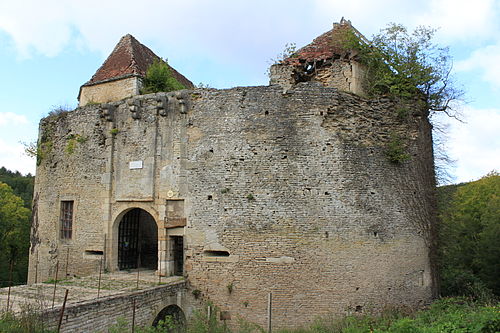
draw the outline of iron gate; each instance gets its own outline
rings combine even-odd
[[[137,208],[135,208],[125,214],[122,219],[119,226],[118,249],[118,265],[120,270],[127,269],[134,269],[138,267],[139,249],[139,222],[141,210]]]

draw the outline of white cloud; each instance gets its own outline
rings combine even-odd
[[[422,2],[424,1],[384,0],[375,1],[367,0],[336,1],[326,0],[315,0],[316,11],[318,16],[325,16],[331,20],[338,22],[342,16],[346,19],[349,19],[355,27],[368,37],[377,32],[391,22],[400,23],[411,24],[411,17],[423,9]]]
[[[28,173],[35,174],[36,167],[36,163],[35,159],[27,156],[24,152],[24,146],[21,144],[13,144],[5,142],[4,140],[0,139],[0,165],[12,171],[18,171],[24,174]]]
[[[229,0],[210,1],[202,0],[185,0],[180,2],[157,0],[143,0],[140,4],[127,0],[90,0],[84,1],[70,0],[66,1],[52,0],[24,0],[20,1],[1,1],[0,6],[0,29],[10,35],[19,54],[25,57],[37,53],[49,56],[55,56],[69,44],[84,45],[91,50],[97,50],[106,56],[122,35],[130,32],[140,39],[167,45],[165,49],[171,51],[175,48],[189,52],[202,49],[206,53],[214,52],[228,59],[241,57],[250,59],[280,41],[279,36],[300,36],[305,32],[316,31],[320,34],[343,16],[351,20],[358,29],[369,36],[390,22],[401,22],[408,25],[423,24],[442,27],[444,33],[455,38],[464,38],[495,35],[499,32],[495,25],[498,11],[495,0],[408,0],[355,0],[347,1],[315,0],[307,2],[295,0],[255,0],[250,2]]]
[[[457,72],[464,71],[470,71],[477,70],[481,71],[483,80],[492,84],[496,88],[500,88],[500,44],[495,45],[490,45],[475,51],[472,54],[468,59],[455,63],[455,69]]]
[[[202,49],[206,52],[213,49],[230,58],[243,47],[248,46],[241,54],[251,52],[253,45],[264,44],[278,32],[290,28],[301,29],[297,19],[301,17],[303,8],[293,4],[293,0],[256,0],[249,2],[222,0],[218,1],[186,0],[180,2],[156,0],[144,0],[138,5],[136,1],[116,0],[61,1],[55,0],[27,0],[23,1],[6,1],[0,5],[0,28],[11,36],[20,55],[26,56],[35,51],[50,57],[55,55],[71,42],[81,46],[82,42],[91,50],[97,50],[107,56],[120,37],[127,33],[132,33],[141,40],[159,41],[169,44],[170,48],[187,46],[198,51]]]
[[[459,40],[474,39],[485,39],[496,36],[498,32],[498,24],[497,20],[498,6],[497,0],[430,0],[427,5],[428,7],[423,14],[418,15],[417,20],[418,24],[440,28],[440,34],[449,39]]]
[[[461,123],[454,121],[450,123],[449,142],[449,153],[451,158],[457,160],[455,173],[458,182],[468,181],[477,179],[486,174],[493,169],[500,170],[500,109],[476,109],[468,107],[464,111],[465,119],[465,123]]]
[[[71,34],[70,21],[71,17],[68,13],[66,2],[53,0],[38,1],[34,0],[26,1],[3,1],[0,5],[0,29],[8,33],[12,38],[21,57],[28,57],[32,55],[33,51],[49,56],[54,56],[58,54],[69,40]]]
[[[28,121],[25,115],[20,115],[10,112],[0,112],[0,126],[6,126],[17,125],[28,124]]]

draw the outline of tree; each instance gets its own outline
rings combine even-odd
[[[441,201],[440,214],[441,224],[440,229],[442,281],[443,293],[448,295],[453,294],[478,292],[480,285],[485,286],[500,297],[500,260],[500,203],[500,174],[494,171],[479,180],[459,186],[454,193],[445,195],[445,199]]]
[[[451,76],[452,61],[447,47],[440,47],[433,41],[436,30],[429,27],[421,26],[410,32],[403,25],[391,23],[372,38],[372,42],[367,42],[356,36],[352,30],[347,31],[346,35],[341,37],[345,48],[357,51],[357,59],[366,67],[366,91],[372,97],[384,95],[407,102],[419,101],[417,107],[427,109],[433,126],[435,165],[438,182],[445,183],[451,178],[446,169],[454,162],[446,153],[446,133],[445,126],[431,117],[437,112],[441,112],[451,117],[459,119],[459,113],[456,108],[457,102],[462,99],[464,92],[458,88]]]
[[[452,108],[452,102],[460,99],[463,95],[463,90],[457,88],[450,75],[452,67],[451,58],[447,47],[440,47],[432,41],[437,30],[423,26],[418,27],[411,33],[403,25],[391,23],[372,38],[371,43],[365,43],[355,36],[353,32],[345,39],[346,46],[359,51],[358,56],[359,61],[365,64],[367,71],[367,87],[369,95],[388,95],[399,98],[412,98],[419,97],[423,100],[430,111],[442,111],[451,116],[456,116]]]
[[[21,283],[26,281],[27,266],[29,242],[30,225],[29,220],[31,211],[23,206],[23,200],[14,194],[13,190],[6,183],[0,183],[0,286],[7,286],[9,282],[9,267],[11,262],[16,265],[13,276],[14,283]]]
[[[173,76],[172,71],[167,62],[161,59],[157,59],[151,64],[147,70],[146,76],[143,81],[143,87],[141,91],[143,94],[159,92],[165,92],[177,90],[186,89],[187,88],[183,85]]]
[[[32,196],[33,198],[34,177],[30,174],[23,176],[18,171],[14,172],[10,171],[4,167],[0,167],[0,181],[10,186],[13,190],[14,194],[22,198],[24,202],[24,206],[27,208],[31,208]]]

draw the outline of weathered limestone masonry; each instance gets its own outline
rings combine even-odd
[[[130,75],[119,79],[115,79],[95,84],[89,84],[81,87],[81,90],[79,102],[81,106],[94,103],[103,103],[118,100],[139,94],[142,83],[139,77]]]
[[[101,332],[107,332],[110,327],[117,324],[118,319],[124,319],[130,328],[132,324],[132,317],[134,317],[136,326],[140,326],[151,327],[157,316],[161,311],[169,306],[183,308],[185,304],[186,294],[183,281],[178,283],[166,286],[162,286],[152,287],[146,290],[142,290],[125,294],[110,296],[97,299],[70,304],[65,309],[64,316],[61,325],[61,332],[76,333]],[[52,309],[44,311],[43,319],[49,329],[56,329],[58,324],[61,311],[61,307],[57,306]],[[135,317],[134,314],[134,303],[135,305]]]
[[[234,319],[239,316],[263,325],[267,322],[267,293],[273,294],[273,327],[301,325],[319,315],[366,311],[390,305],[416,306],[432,299],[435,287],[430,258],[430,234],[434,216],[433,205],[434,182],[431,131],[426,113],[415,106],[401,106],[388,99],[369,100],[312,82],[296,84],[285,91],[279,86],[244,87],[225,90],[199,89],[139,96],[109,104],[91,105],[42,120],[40,127],[41,151],[35,186],[35,203],[29,275],[30,282],[53,278],[57,260],[64,272],[64,263],[69,255],[69,275],[84,275],[98,272],[102,257],[108,270],[126,269],[130,243],[123,235],[125,222],[135,209],[153,220],[157,235],[144,231],[154,254],[139,260],[136,267],[153,260],[159,273],[166,275],[184,275],[188,280],[191,292],[211,300]],[[411,156],[410,160],[397,164],[391,163],[386,156],[387,148],[397,139]],[[61,202],[72,202],[72,235],[61,237]]]

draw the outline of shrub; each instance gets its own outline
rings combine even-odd
[[[146,76],[143,82],[143,87],[141,91],[142,94],[154,93],[159,92],[166,92],[184,89],[187,88],[179,82],[172,74],[172,71],[167,62],[161,59],[157,59],[151,64],[147,70]]]

